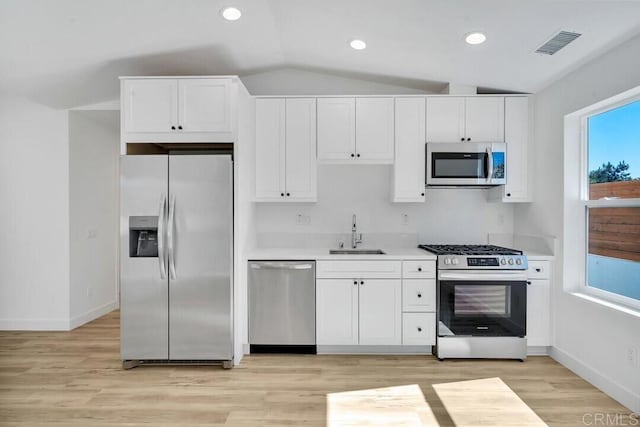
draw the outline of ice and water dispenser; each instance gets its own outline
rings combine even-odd
[[[129,257],[158,257],[158,216],[129,216]]]

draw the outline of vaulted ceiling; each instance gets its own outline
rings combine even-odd
[[[596,56],[640,33],[640,1],[539,0],[56,0],[1,0],[0,5],[0,90],[24,95],[51,106],[64,108],[112,99],[118,95],[117,75],[224,74],[246,75],[283,68],[295,68],[364,79],[379,80],[426,91],[435,90],[448,82],[520,92],[535,92]],[[535,54],[534,50],[559,30],[577,31],[584,35],[554,56]],[[244,14],[236,23],[220,19],[219,10],[226,5],[237,6]],[[477,29],[487,34],[487,42],[477,46],[466,45],[464,34]],[[355,51],[347,43],[355,37],[366,40],[367,50]]]

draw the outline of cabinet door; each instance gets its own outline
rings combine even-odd
[[[395,98],[395,157],[393,177],[393,187],[392,202],[423,202],[425,193],[425,98]]]
[[[355,110],[356,114],[356,158],[367,163],[393,163],[394,151],[394,99],[391,97],[379,98],[356,98],[356,106]]]
[[[426,97],[426,142],[460,142],[464,140],[465,108],[465,101],[464,97]]]
[[[402,345],[402,336],[401,287],[401,280],[371,279],[359,280],[359,344],[364,345]]]
[[[529,102],[528,98],[522,97],[515,98],[505,98],[505,140],[507,144],[507,165],[506,173],[507,181],[504,187],[504,197],[508,200],[528,200],[530,196],[528,189],[528,170],[527,166],[528,158],[528,137],[529,129],[528,125],[529,109]]]
[[[474,142],[504,142],[504,97],[467,97],[465,103],[465,136],[467,141]]]
[[[358,281],[347,279],[321,279],[316,281],[316,339],[318,345],[358,345]]]
[[[550,318],[550,280],[530,280],[530,285],[527,286],[527,346],[551,346]]]
[[[286,100],[286,109],[285,132],[286,146],[285,155],[286,173],[285,182],[286,200],[307,201],[316,201],[317,197],[316,146],[316,100],[312,98],[294,98]]]
[[[178,132],[171,129],[178,126],[177,108],[177,79],[133,79],[124,81],[124,98],[123,102],[124,116],[124,130],[128,133]]]
[[[181,132],[231,132],[231,79],[182,79],[178,81],[179,119],[178,125],[182,127]]]
[[[255,196],[257,201],[265,201],[284,200],[285,182],[285,99],[256,99],[256,155]]]
[[[355,160],[355,98],[319,98],[317,101],[317,115],[318,159],[323,160],[341,162],[347,162]]]

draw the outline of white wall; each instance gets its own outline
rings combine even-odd
[[[516,207],[515,228],[523,234],[546,234],[561,237],[563,233],[564,170],[563,141],[563,124],[565,115],[634,87],[640,85],[640,37],[636,37],[591,62],[540,92],[535,96],[535,167],[532,173],[535,177],[534,200],[533,204]],[[640,368],[631,366],[626,357],[628,347],[640,348],[640,318],[563,292],[563,242],[561,241],[554,271],[553,308],[554,357],[636,412],[640,412]],[[572,162],[580,161],[576,158],[566,160]],[[567,271],[567,277],[571,277],[572,271]]]
[[[71,328],[75,327],[101,316],[117,307],[118,293],[117,279],[118,215],[118,164],[120,139],[119,120],[119,111],[69,111],[69,145],[70,275],[70,316]]]
[[[242,76],[242,81],[253,96],[286,95],[355,95],[384,94],[420,94],[441,92],[447,85],[435,84],[430,87],[419,87],[413,82],[404,82],[408,85],[402,85],[403,81],[396,79],[387,79],[383,81],[366,80],[323,72],[318,72],[294,68],[281,68]]]
[[[436,189],[427,191],[425,203],[414,203],[406,204],[390,202],[390,191],[392,167],[384,165],[318,165],[318,203],[257,203],[257,229],[259,233],[274,233],[279,236],[288,233],[316,234],[351,233],[351,215],[357,214],[358,231],[364,233],[364,246],[369,246],[372,242],[367,238],[373,233],[399,233],[418,234],[419,242],[440,243],[487,243],[487,233],[513,232],[513,205],[486,202],[487,190],[473,189]],[[298,224],[298,214],[310,217],[310,224]],[[408,215],[408,224],[404,224],[403,213]]]
[[[69,180],[67,112],[52,109],[6,93],[0,95],[0,198],[2,204],[0,218],[0,329],[67,329],[69,312]]]

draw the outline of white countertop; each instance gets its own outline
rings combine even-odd
[[[524,254],[527,256],[527,260],[530,261],[551,261],[555,259],[555,255],[546,254],[538,252],[533,251],[523,250]]]
[[[436,261],[436,255],[430,253],[418,248],[380,248],[386,253],[383,255],[334,255],[329,254],[329,248],[258,248],[249,252],[248,260],[432,260]],[[358,248],[361,249],[369,249],[367,248]]]

